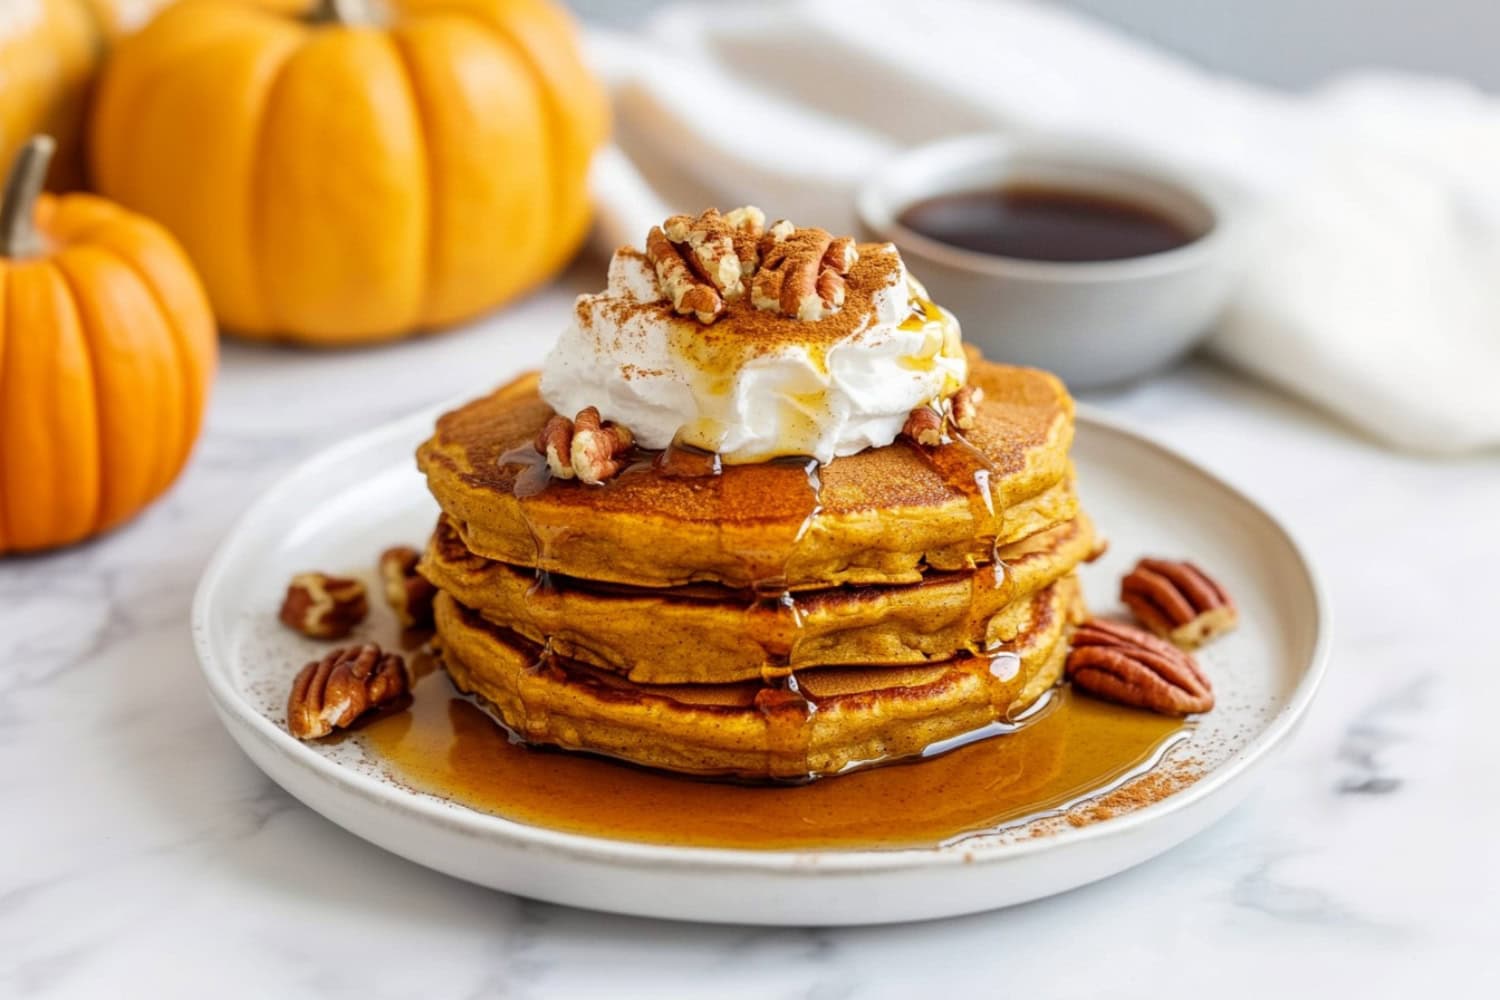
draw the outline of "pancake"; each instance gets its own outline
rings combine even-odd
[[[963,571],[988,562],[996,544],[1011,543],[1076,515],[1067,453],[1073,436],[1073,403],[1060,381],[1044,371],[974,362],[969,380],[986,393],[974,428],[951,445],[926,450],[901,441],[819,465],[792,461],[726,466],[718,474],[684,475],[674,462],[638,461],[602,487],[551,479],[531,443],[552,412],[537,394],[537,376],[527,376],[440,418],[435,434],[417,452],[431,491],[471,552],[492,560],[592,580],[654,588],[711,580],[735,588],[793,589],[834,584],[919,583],[925,570]]]
[[[488,620],[538,644],[550,640],[553,651],[644,684],[714,684],[783,675],[791,670],[852,664],[899,665],[944,660],[1013,639],[1025,616],[1005,609],[1067,574],[1092,553],[1096,541],[1090,522],[1082,516],[997,550],[998,561],[975,570],[928,574],[916,585],[841,587],[769,599],[707,583],[653,591],[550,576],[538,581],[535,572],[470,554],[449,520],[440,519],[419,568],[433,584]]]
[[[436,624],[445,668],[459,690],[480,696],[509,728],[529,742],[612,756],[646,766],[693,774],[758,779],[799,779],[837,774],[857,766],[918,755],[934,745],[1016,719],[1059,679],[1072,626],[1083,614],[1076,577],[1069,575],[1033,595],[1025,604],[1025,620],[1005,653],[995,658],[966,656],[922,666],[828,668],[796,675],[795,684],[641,685],[557,655],[484,619],[443,592],[436,601]]]

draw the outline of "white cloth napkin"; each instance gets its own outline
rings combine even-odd
[[[602,219],[598,238],[608,247],[640,241],[648,227],[670,212],[749,202],[830,228],[852,230],[851,191],[876,166],[904,146],[975,130],[1059,132],[1125,143],[1213,178],[1242,197],[1251,226],[1248,273],[1210,347],[1221,357],[1328,409],[1392,445],[1428,452],[1458,452],[1500,445],[1500,102],[1456,82],[1393,74],[1358,75],[1296,97],[1216,75],[1073,13],[1029,2],[786,0],[772,3],[684,5],[667,9],[632,35],[593,34],[589,49],[616,97],[618,146],[601,157],[594,182]]]

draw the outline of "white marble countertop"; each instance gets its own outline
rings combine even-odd
[[[379,350],[326,354],[228,344],[204,439],[182,481],[142,518],[101,541],[52,555],[0,563],[0,996],[433,997],[745,997],[1303,995],[1331,986],[1350,996],[1500,995],[1500,827],[1493,722],[1500,699],[1500,654],[1484,632],[1500,610],[1500,456],[1441,463],[1391,454],[1298,404],[1202,361],[1094,401],[1186,452],[1286,516],[1310,548],[1330,592],[1335,622],[1332,671],[1310,718],[1249,800],[1216,826],[1159,859],[1105,882],[1009,911],[926,924],[845,930],[772,930],[682,925],[602,915],[532,902],[470,886],[398,859],[345,833],[281,792],[244,757],[215,718],[195,662],[186,619],[197,575],[238,512],[295,462],[336,440],[421,406],[486,384],[488,372],[541,356],[562,319],[575,276],[473,329]]]

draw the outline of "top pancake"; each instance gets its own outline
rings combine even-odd
[[[602,487],[549,478],[531,443],[553,411],[537,395],[537,377],[531,374],[440,418],[434,435],[417,452],[431,490],[471,551],[485,558],[585,579],[656,588],[707,580],[733,587],[803,589],[847,583],[905,583],[920,580],[923,569],[964,570],[987,562],[994,548],[1074,517],[1077,507],[1067,476],[1074,406],[1062,383],[1048,372],[974,361],[969,379],[986,393],[975,427],[962,440],[925,450],[901,441],[818,466],[786,461],[724,467],[719,475],[685,476],[647,460],[637,462]]]

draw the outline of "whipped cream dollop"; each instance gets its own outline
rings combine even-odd
[[[848,295],[837,314],[812,322],[758,311],[743,296],[710,326],[674,312],[661,290],[651,262],[638,250],[622,248],[611,261],[606,290],[578,298],[574,318],[543,365],[540,395],[558,412],[569,416],[589,406],[632,431],[641,446],[659,450],[675,442],[718,453],[726,464],[754,463],[785,456],[810,456],[823,463],[895,441],[912,410],[952,395],[966,382],[967,366],[956,319],[928,301],[891,244],[864,244],[847,278]]]

